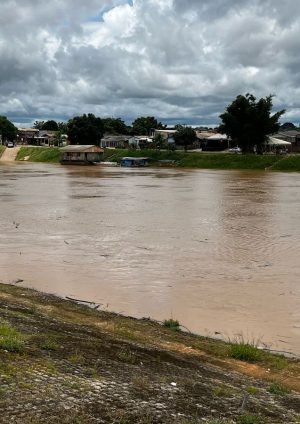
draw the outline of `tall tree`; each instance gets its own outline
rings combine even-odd
[[[296,130],[297,128],[293,123],[289,122],[286,122],[281,125],[280,126],[280,131]]]
[[[89,113],[91,114],[79,116],[74,117],[68,121],[68,125],[67,134],[71,144],[82,144],[86,145],[90,144],[95,145],[100,145],[101,139],[103,137],[104,129],[103,123],[101,118],[97,117],[93,114]]]
[[[0,134],[1,142],[3,143],[6,141],[13,141],[16,139],[17,133],[17,129],[12,122],[7,119],[8,118],[4,116],[0,116]]]
[[[222,123],[219,128],[219,131],[226,134],[231,137],[233,143],[239,145],[244,153],[250,152],[254,152],[254,146],[257,146],[257,151],[262,151],[267,135],[277,132],[280,126],[278,122],[280,116],[284,114],[285,110],[279,111],[271,115],[272,106],[273,106],[272,100],[273,96],[270,95],[257,101],[255,97],[251,94],[246,94],[245,96],[241,95],[237,96],[235,100],[229,105],[224,113],[220,116]]]
[[[67,123],[62,121],[63,122],[58,122],[58,130],[61,131],[62,134],[66,134],[67,133],[67,129],[68,127]]]
[[[178,145],[184,146],[184,150],[187,151],[188,147],[189,146],[193,144],[196,140],[197,137],[194,129],[190,127],[180,126],[182,125],[177,125],[176,128],[177,131],[174,134],[175,143]]]
[[[59,130],[57,122],[53,120],[49,120],[45,122],[44,122],[41,129],[44,130],[53,131],[57,131]]]
[[[33,125],[33,128],[36,129],[41,130],[43,126],[45,123],[45,121],[40,121],[36,120]]]
[[[128,132],[128,128],[125,123],[121,118],[104,118],[103,121],[104,127],[104,131],[105,133],[114,134],[127,134]]]
[[[163,129],[164,125],[160,122],[159,122],[153,117],[138,117],[132,124],[132,130],[133,134],[138,135],[150,135],[151,129]]]

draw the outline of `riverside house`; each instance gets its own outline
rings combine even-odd
[[[92,165],[100,162],[103,156],[104,151],[101,147],[93,145],[69,145],[60,149],[62,153],[60,164],[73,165]]]

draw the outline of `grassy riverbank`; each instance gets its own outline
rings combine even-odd
[[[150,164],[154,166],[163,165],[158,161],[174,161],[173,166],[190,168],[207,169],[259,170],[290,171],[300,172],[300,155],[277,156],[275,155],[240,155],[224,153],[188,152],[174,151],[176,152],[149,150],[136,151],[120,149],[105,149],[104,160],[109,161],[115,161],[119,162],[123,156],[145,156],[150,158]],[[58,163],[60,158],[60,152],[59,148],[28,147],[22,147],[18,153],[17,160],[25,160],[39,162]]]
[[[138,320],[99,310],[83,306],[73,302],[19,287],[1,284],[0,289],[0,392],[1,422],[32,423],[94,423],[101,422],[125,424],[175,423],[179,424],[202,423],[204,418],[207,424],[227,424],[296,423],[300,414],[300,362],[264,352],[251,345],[239,343],[225,343],[179,331],[173,321],[166,321],[170,328],[146,319]]]
[[[49,148],[47,147],[21,147],[17,155],[16,160],[21,161],[27,160],[33,162],[59,163],[60,158],[61,154],[60,149],[56,147]]]

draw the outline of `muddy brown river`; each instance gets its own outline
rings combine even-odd
[[[0,195],[1,201],[0,224],[0,281],[5,283],[23,279],[22,285],[48,292],[100,303],[102,308],[138,317],[149,317],[159,320],[174,318],[193,332],[227,339],[242,337],[273,349],[300,354],[300,173],[281,173],[167,169],[134,169],[94,167],[63,167],[58,165],[19,163],[4,164],[0,165]]]

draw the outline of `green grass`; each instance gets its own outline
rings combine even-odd
[[[230,344],[229,356],[235,359],[248,362],[256,362],[262,360],[262,351],[258,349],[256,345],[254,343],[246,342],[245,342],[242,340]]]
[[[283,384],[279,382],[273,382],[268,388],[268,392],[272,394],[279,395],[283,396],[289,393],[290,393],[290,391],[288,387],[287,387]]]
[[[11,352],[16,352],[18,353],[23,352],[24,348],[24,339],[22,335],[14,328],[8,324],[4,323],[0,323],[0,349],[2,349]]]
[[[179,331],[180,329],[180,324],[178,320],[170,319],[166,320],[163,321],[163,326],[171,329],[175,331]]]
[[[41,347],[43,350],[52,351],[57,351],[59,348],[59,346],[55,339],[56,338],[50,337],[45,338],[45,340],[41,343]]]
[[[191,152],[177,151],[143,150],[111,149],[106,149],[104,153],[104,160],[120,162],[121,158],[125,156],[131,156],[136,157],[143,156],[150,157],[150,166],[158,166],[160,160],[171,160],[175,162],[175,166],[179,167],[204,169],[261,170],[269,169],[279,171],[295,171],[300,172],[300,155],[293,155],[284,157],[276,155],[237,155],[225,153]],[[18,153],[16,160],[23,160],[28,156],[28,161],[38,162],[59,163],[61,153],[59,148],[55,147],[22,147]],[[4,147],[0,145],[0,157]]]
[[[243,414],[236,419],[236,423],[239,424],[262,424],[266,423],[266,419],[265,418],[258,415],[248,414]]]
[[[24,160],[24,158],[29,157],[28,160],[34,162],[59,163],[61,152],[59,148],[53,147],[50,148],[46,147],[21,147],[17,155],[16,160]]]

